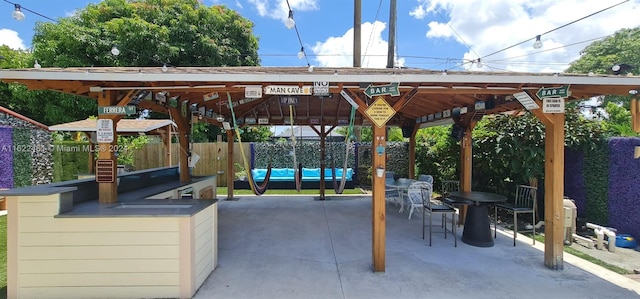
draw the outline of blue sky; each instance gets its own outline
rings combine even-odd
[[[521,71],[536,72],[562,72],[570,62],[579,58],[580,51],[592,41],[609,35],[620,29],[640,26],[640,0],[621,1],[583,0],[398,0],[397,49],[396,66],[440,70]],[[353,1],[339,0],[289,0],[309,63],[314,66],[351,66],[353,41]],[[254,33],[259,37],[260,45],[259,52],[263,66],[307,66],[307,60],[296,58],[300,47],[295,31],[285,27],[284,22],[288,13],[286,0],[202,0],[205,5],[224,4],[255,23]],[[386,67],[388,42],[389,0],[362,0],[362,67]],[[25,10],[26,20],[19,22],[10,17],[13,5],[2,0],[0,4],[0,14],[6,14],[0,20],[0,43],[16,48],[30,48],[35,21],[49,21]],[[10,0],[29,9],[54,19],[71,15],[94,0]],[[543,33],[621,2],[625,3],[548,34]],[[540,49],[532,48],[533,40],[540,33],[543,45]],[[528,41],[496,54],[490,54],[524,41]],[[480,69],[476,61],[479,57],[482,63]]]

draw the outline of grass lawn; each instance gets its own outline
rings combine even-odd
[[[609,264],[601,260],[575,249],[568,245],[564,245],[564,251],[568,253],[576,256],[595,264],[622,275],[632,274],[632,272],[614,265]],[[544,235],[540,234],[536,234],[535,237],[536,241],[541,242],[539,243],[544,243]],[[527,233],[525,235],[531,239],[531,234]]]
[[[6,220],[7,222],[7,216],[1,216],[0,219],[0,298],[6,298],[7,295],[6,291],[7,279],[7,242],[6,233],[7,225]]]

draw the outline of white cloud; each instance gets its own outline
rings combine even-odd
[[[354,33],[352,27],[344,35],[337,37],[330,37],[323,42],[317,42],[312,48],[313,53],[317,56],[316,61],[320,67],[348,67],[353,65],[353,39]],[[386,27],[385,23],[377,21],[374,23],[366,22],[361,25],[361,47],[362,67],[377,68],[385,68],[387,63],[388,42],[383,39],[382,33]],[[404,66],[404,59],[396,59],[395,66]]]
[[[253,5],[260,16],[265,17],[269,17],[274,19],[278,19],[284,22],[288,17],[289,8],[288,8],[286,0],[248,0],[249,3]],[[289,0],[289,4],[291,9],[294,13],[294,20],[295,18],[295,13],[298,11],[308,11],[317,10],[318,8],[317,0]]]
[[[17,32],[9,29],[0,29],[0,44],[2,45],[6,45],[13,49],[17,50],[20,49],[26,49],[26,47],[22,39],[19,37]]]
[[[543,72],[560,72],[567,68],[570,62],[579,58],[579,52],[596,38],[607,36],[623,28],[632,28],[640,26],[640,0],[633,0],[547,34],[544,33],[618,3],[598,0],[471,0],[464,1],[453,0],[418,0],[416,5],[408,15],[421,20],[428,19],[428,29],[424,36],[429,39],[448,39],[453,38],[461,44],[468,45],[472,48],[465,53],[463,59],[471,61],[483,56],[484,70],[497,70]],[[532,46],[535,36],[541,34],[543,48],[535,50]],[[513,46],[507,50],[491,55],[491,53]],[[524,41],[521,45],[515,45]]]

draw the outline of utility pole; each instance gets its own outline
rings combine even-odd
[[[353,67],[361,67],[361,0],[354,0],[354,25],[353,58]]]
[[[389,36],[388,51],[387,68],[394,68],[395,46],[396,31],[397,13],[397,9],[396,0],[391,0],[390,3],[389,27]]]

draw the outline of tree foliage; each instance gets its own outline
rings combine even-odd
[[[434,188],[439,191],[442,180],[453,180],[459,178],[459,152],[460,148],[459,144],[450,137],[451,125],[447,126],[439,126],[420,129],[416,134],[416,162],[417,174],[429,174],[433,176],[434,180]]]
[[[581,52],[582,56],[577,60],[571,63],[570,67],[565,71],[569,73],[576,73],[613,74],[612,66],[623,64],[625,65],[617,75],[640,74],[640,54],[637,49],[640,47],[640,28],[632,28],[630,29],[621,29],[611,36],[599,41],[594,42],[588,46]],[[609,132],[615,136],[637,136],[631,128],[630,116],[629,109],[631,96],[618,96],[608,95],[598,100],[598,105],[591,107],[593,112],[598,116],[602,116]]]
[[[42,123],[50,125],[73,121],[86,118],[88,115],[95,114],[97,104],[92,100],[87,98],[55,92],[43,90],[30,91],[24,85],[4,82],[0,82],[0,105]],[[3,58],[0,61],[1,68],[26,68],[35,63],[32,53],[24,50],[13,50],[6,46],[0,46],[0,54]]]
[[[528,184],[530,179],[534,178],[540,180],[544,179],[544,149],[545,127],[533,114],[528,112],[521,116],[497,115],[491,118],[484,119],[474,128],[473,135],[474,139],[473,158],[474,171],[473,176],[474,186],[491,190],[504,190],[509,189],[508,185],[513,183],[520,184]],[[568,109],[565,113],[565,146],[576,148],[584,148],[593,149],[596,145],[606,134],[604,127],[600,122],[588,120],[576,109]]]
[[[611,74],[613,65],[624,63],[632,67],[628,71],[637,75],[640,68],[640,57],[637,50],[640,45],[640,28],[634,28],[632,29],[621,29],[614,34],[602,40],[596,41],[587,46],[581,53],[581,58],[571,63],[570,67],[565,71],[569,73],[581,73],[586,74],[590,72],[597,74]]]
[[[96,4],[90,4],[71,17],[58,19],[58,23],[40,23],[36,25],[33,43],[35,47],[34,54],[43,67],[112,66],[160,66],[164,64],[175,66],[250,66],[259,64],[259,59],[257,54],[258,40],[253,34],[253,23],[222,5],[206,6],[195,0],[105,0]],[[115,44],[120,51],[120,55],[112,55],[110,50]]]

